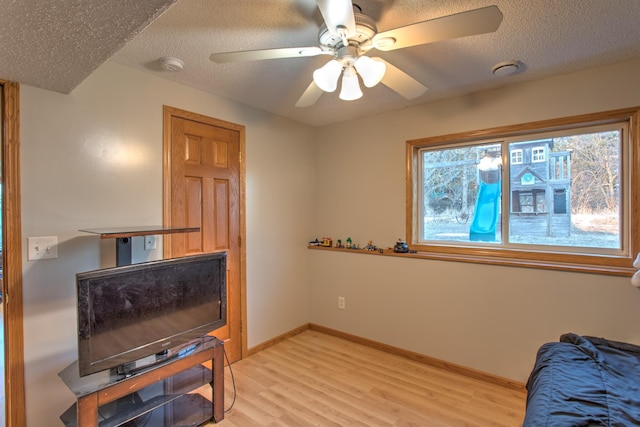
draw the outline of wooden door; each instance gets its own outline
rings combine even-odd
[[[165,132],[165,198],[164,221],[166,226],[199,227],[199,232],[172,234],[164,238],[164,258],[220,251],[227,251],[227,325],[211,333],[225,342],[225,349],[231,363],[241,359],[244,346],[244,337],[242,332],[244,299],[243,282],[241,243],[243,232],[241,213],[242,194],[241,189],[241,156],[244,140],[244,127],[165,106],[164,122]]]

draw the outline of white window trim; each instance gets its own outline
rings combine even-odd
[[[523,150],[521,149],[512,149],[510,153],[510,163],[513,164],[523,164],[523,158],[524,160],[523,154]],[[516,157],[515,161],[514,157]]]
[[[537,146],[537,147],[533,147],[531,152],[532,156],[531,159],[532,163],[536,163],[545,162],[547,159],[547,154],[544,146]],[[542,155],[539,154],[541,153]]]

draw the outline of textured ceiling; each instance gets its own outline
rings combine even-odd
[[[0,78],[67,94],[73,89],[120,48],[177,0],[122,1],[118,0],[41,0],[35,1],[5,0],[0,3]]]
[[[429,102],[443,98],[613,63],[640,58],[640,0],[355,0],[363,12],[375,20],[380,31],[490,5],[497,5],[505,18],[495,33],[472,36],[375,54],[398,67],[429,88],[424,95],[409,101],[381,84],[373,88],[363,88],[364,96],[358,101],[341,101],[336,93],[324,93],[313,107],[299,108],[293,106],[312,80],[312,71],[328,61],[328,56],[270,60],[242,63],[216,64],[209,60],[209,54],[240,50],[316,46],[322,18],[314,0],[181,0],[162,13],[171,0],[152,0],[131,2],[92,0],[50,0],[34,3],[37,7],[20,6],[23,2],[13,1],[4,7],[0,19],[0,77],[66,93],[109,57],[116,62],[314,126],[319,126]],[[501,78],[490,73],[493,64],[512,59],[524,62],[523,72]],[[164,56],[179,57],[186,65],[180,73],[162,71],[158,59]]]

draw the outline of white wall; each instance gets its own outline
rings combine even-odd
[[[563,332],[572,332],[640,343],[640,291],[630,285],[629,278],[450,262],[310,251],[312,290],[311,322],[498,375],[525,382],[539,346],[544,342],[557,340]],[[485,92],[318,129],[318,189],[315,237],[351,238],[363,245],[369,240],[383,247],[392,247],[397,238],[405,236],[405,144],[406,140],[640,105],[640,60]],[[337,310],[337,296],[346,296],[346,310]]]
[[[74,399],[56,374],[76,357],[74,273],[114,264],[113,244],[76,231],[81,228],[162,223],[162,104],[170,105],[247,126],[247,288],[249,348],[310,321],[329,327],[524,382],[539,345],[569,331],[640,343],[640,293],[626,278],[447,262],[308,251],[306,241],[327,235],[391,246],[405,231],[405,140],[410,139],[623,107],[640,105],[640,90],[635,77],[640,74],[640,61],[627,63],[450,100],[315,130],[290,121],[112,63],[104,64],[69,96],[21,86],[23,243],[28,236],[57,235],[60,241],[58,259],[28,262],[24,253],[25,350],[28,426],[56,425],[58,416]],[[145,253],[134,239],[134,260],[159,257],[159,253]],[[337,295],[347,296],[347,310],[337,311]]]
[[[21,86],[21,130],[25,346],[27,417],[29,426],[58,425],[58,417],[75,399],[56,374],[76,358],[75,272],[115,265],[115,242],[78,232],[80,228],[162,224],[162,105],[169,105],[246,126],[246,175],[248,345],[253,346],[308,322],[310,291],[308,284],[308,255],[304,245],[313,226],[315,175],[313,133],[308,127],[112,63],[101,67],[68,96],[25,86]],[[59,238],[58,259],[26,261],[26,237],[55,235]],[[134,261],[161,258],[161,245],[156,251],[144,252],[141,238],[134,238]]]

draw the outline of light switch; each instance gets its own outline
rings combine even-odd
[[[28,237],[28,260],[37,260],[53,258],[57,258],[57,247],[58,241],[57,236],[41,236],[39,237]]]

